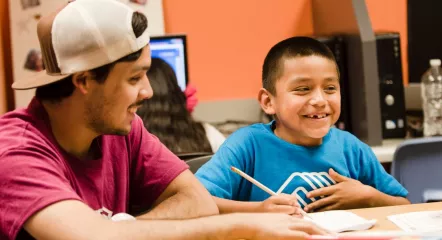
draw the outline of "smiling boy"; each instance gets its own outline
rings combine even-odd
[[[196,175],[214,197],[221,212],[281,212],[289,214],[297,214],[299,205],[306,211],[314,211],[408,204],[406,197],[408,193],[393,177],[387,174],[369,147],[351,134],[332,127],[339,118],[341,101],[339,79],[339,71],[332,53],[325,45],[314,39],[306,37],[294,37],[282,41],[271,48],[264,61],[262,73],[263,88],[259,92],[258,98],[264,112],[274,116],[275,120],[268,124],[255,124],[241,129],[231,135],[210,161],[201,168]],[[265,192],[229,170],[231,166],[238,168],[279,194],[271,197]]]

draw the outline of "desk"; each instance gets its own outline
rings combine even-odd
[[[386,139],[382,141],[382,146],[373,146],[371,147],[378,160],[382,163],[385,163],[392,162],[394,153],[398,145],[404,141],[406,139]]]
[[[427,211],[442,210],[442,202],[438,202],[434,203],[428,203],[420,204],[404,205],[387,207],[370,208],[362,209],[348,210],[366,219],[377,219],[378,221],[374,227],[368,231],[381,231],[400,230],[394,223],[387,219],[387,216],[391,215],[404,213],[418,211]]]

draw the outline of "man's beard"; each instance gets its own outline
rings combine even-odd
[[[108,121],[113,118],[110,116],[109,111],[106,111],[104,106],[108,106],[112,105],[107,102],[104,98],[100,104],[86,104],[85,112],[86,122],[88,123],[88,127],[98,134],[101,135],[115,135],[124,136],[129,134],[130,130],[115,127]]]

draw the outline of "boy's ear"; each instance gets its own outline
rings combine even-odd
[[[276,113],[274,107],[274,99],[273,95],[264,88],[261,88],[258,94],[258,100],[264,112],[269,115],[273,115]]]
[[[72,81],[75,87],[80,90],[81,93],[86,94],[90,91],[91,85],[92,76],[90,72],[86,71],[87,72],[82,72],[76,73],[72,75]]]

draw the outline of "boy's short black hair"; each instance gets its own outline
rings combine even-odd
[[[289,58],[311,56],[318,56],[326,58],[335,62],[336,64],[335,58],[333,54],[329,48],[324,44],[317,40],[309,37],[291,37],[280,42],[275,45],[270,50],[265,58],[262,70],[262,84],[265,89],[275,96],[276,90],[275,88],[276,82],[281,76],[283,72],[283,60]],[[336,66],[338,73],[339,76],[339,70]]]
[[[54,102],[58,102],[67,97],[71,96],[75,89],[75,87],[72,81],[72,75],[56,82],[43,86],[36,88],[36,98],[40,100],[40,101],[44,100]],[[116,63],[121,62],[127,62],[136,61],[141,55],[143,48],[135,52],[121,58],[116,61],[94,69],[88,71],[95,77],[93,78],[99,83],[104,83],[110,71]],[[148,26],[148,22],[146,16],[138,12],[134,12],[132,19],[132,27],[136,38],[137,37],[141,36]]]

